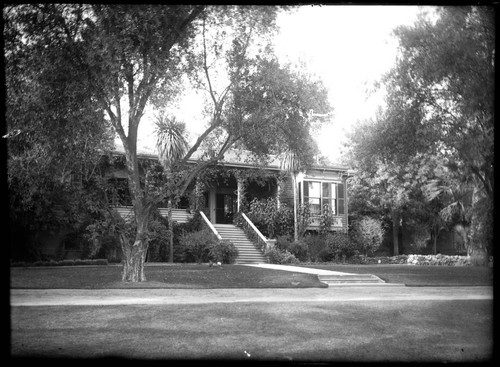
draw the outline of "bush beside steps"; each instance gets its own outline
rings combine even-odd
[[[22,261],[14,262],[11,263],[11,267],[16,267],[39,266],[64,266],[87,265],[108,265],[108,259],[88,259],[82,260],[76,259],[78,260],[63,260],[57,261],[53,260],[45,261],[36,261],[31,263]]]

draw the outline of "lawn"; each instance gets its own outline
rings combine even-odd
[[[390,265],[383,264],[365,265],[343,265],[336,264],[332,265],[302,265],[308,267],[349,273],[364,274],[372,274],[377,276],[388,283],[397,283],[404,284],[408,286],[493,286],[493,268],[486,267],[464,266],[432,266],[398,265],[394,264]]]
[[[489,300],[415,301],[326,302],[292,302],[180,305],[76,306],[15,307],[11,309],[11,353],[12,357],[87,358],[100,358],[107,357],[145,359],[233,360],[237,363],[247,361],[336,361],[389,362],[393,361],[414,362],[476,362],[491,359],[493,351],[493,301]]]
[[[72,289],[147,288],[186,288],[190,289],[203,288],[292,288],[325,287],[315,275],[237,265],[227,265],[212,268],[205,264],[164,264],[166,265],[147,266],[145,271],[148,281],[136,284],[121,282],[121,266],[110,265],[88,266],[10,268],[10,280],[11,288]],[[304,266],[350,273],[375,275],[389,283],[398,283],[410,286],[468,286],[493,285],[493,269],[484,267],[423,266],[401,265],[302,265]]]
[[[236,265],[224,265],[220,267],[210,267],[206,264],[179,264],[147,266],[145,271],[147,282],[135,283],[121,282],[121,266],[110,265],[90,266],[46,267],[10,268],[10,282],[11,288],[55,289],[98,289],[121,288],[184,288],[188,289],[203,288],[293,288],[326,287],[326,284],[320,282],[316,275]]]

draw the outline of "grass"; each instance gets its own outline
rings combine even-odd
[[[106,357],[145,359],[233,360],[237,363],[248,361],[354,361],[453,362],[474,362],[490,360],[493,352],[493,301],[481,300],[421,301],[381,301],[361,302],[241,303],[233,304],[130,306],[85,306],[15,307],[11,309],[11,353],[12,357],[39,358],[102,358]]]
[[[121,266],[48,267],[10,268],[10,282],[11,288],[54,289],[99,289],[122,288],[183,288],[187,289],[206,288],[293,288],[326,287],[315,275],[237,265],[224,265],[220,267],[210,267],[205,264],[176,264],[170,265],[146,266],[145,272],[147,281],[139,283],[129,283],[121,281]]]
[[[494,273],[493,268],[469,266],[430,266],[398,265],[394,264],[390,265],[342,265],[337,264],[333,265],[303,265],[307,267],[350,273],[363,274],[372,274],[377,276],[388,283],[396,283],[405,284],[408,286],[492,286]]]
[[[237,265],[225,265],[211,268],[204,264],[166,264],[155,266],[146,266],[145,272],[148,281],[136,284],[121,282],[121,266],[91,266],[10,268],[11,288],[68,289],[152,288],[284,288],[326,287],[315,275]],[[421,266],[401,265],[304,265],[304,266],[343,272],[375,275],[389,283],[401,283],[410,286],[468,286],[493,285],[493,269],[484,267]]]

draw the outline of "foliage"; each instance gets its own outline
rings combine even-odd
[[[308,234],[302,239],[307,247],[308,253],[309,261],[314,262],[318,262],[327,261],[331,260],[329,255],[330,252],[328,246],[326,235],[322,234]]]
[[[357,244],[362,253],[367,257],[368,253],[374,253],[380,246],[382,242],[384,235],[384,229],[380,220],[373,218],[368,217],[364,217],[354,223],[353,227],[352,236],[354,240]]]
[[[467,7],[439,7],[433,17],[421,14],[414,25],[400,27],[394,32],[400,44],[397,65],[381,80],[386,92],[386,107],[378,112],[375,121],[365,123],[358,127],[351,137],[350,163],[358,173],[350,186],[350,213],[361,216],[366,215],[377,216],[381,219],[391,217],[396,248],[400,220],[412,217],[408,213],[416,209],[428,213],[429,220],[420,221],[436,240],[442,226],[460,225],[465,231],[464,241],[469,241],[474,231],[482,231],[479,242],[470,245],[488,248],[491,228],[479,224],[480,220],[474,220],[470,214],[482,212],[473,210],[484,196],[493,199],[493,109],[495,36],[494,13],[489,7],[471,6]],[[428,203],[423,202],[421,193],[427,191]],[[466,198],[474,195],[472,202]],[[464,199],[470,203],[464,206]]]
[[[266,200],[252,200],[249,207],[248,217],[261,232],[262,234],[268,238],[275,238],[279,236],[288,235],[293,233],[293,211],[284,204],[280,204],[278,208],[278,198],[269,198]]]
[[[311,223],[312,219],[311,217],[310,204],[308,203],[303,203],[298,206],[297,222],[298,220],[298,237],[301,238],[306,234],[307,228]]]
[[[187,75],[196,87],[206,91],[207,128],[182,157],[178,156],[177,164],[166,181],[170,190],[181,196],[204,169],[217,163],[231,147],[245,148],[262,158],[291,146],[306,157],[311,155],[313,146],[309,135],[310,121],[306,111],[325,112],[329,109],[326,89],[318,80],[276,62],[271,55],[270,36],[276,28],[277,7],[218,6],[98,4],[32,4],[10,6],[3,11],[8,23],[8,46],[13,52],[27,45],[41,51],[60,52],[59,62],[52,64],[50,58],[42,64],[48,72],[51,65],[62,71],[57,75],[68,79],[68,75],[77,75],[75,83],[69,78],[68,94],[58,88],[59,82],[43,83],[40,89],[61,97],[67,96],[74,104],[61,104],[62,108],[54,110],[55,120],[61,121],[65,111],[77,111],[83,124],[109,122],[124,147],[130,192],[135,215],[132,226],[116,226],[125,259],[122,278],[127,281],[143,281],[150,213],[156,204],[164,199],[168,191],[158,187],[164,174],[160,171],[149,171],[143,179],[137,157],[137,142],[139,126],[147,107],[156,106],[161,113],[171,104],[182,86],[181,80]],[[35,58],[29,59],[30,49],[18,56],[23,65],[40,65]],[[199,149],[203,152],[197,165],[186,164]],[[27,112],[32,113],[37,110],[28,105]],[[21,90],[18,95],[30,95]],[[9,76],[16,74],[9,69]],[[38,151],[35,145],[34,157]]]
[[[265,255],[269,258],[270,263],[275,264],[298,264],[299,260],[292,254],[289,251],[285,250],[281,250],[275,247],[268,251],[267,251]]]
[[[319,233],[322,234],[326,233],[331,230],[331,228],[333,224],[333,213],[331,208],[328,204],[324,204],[322,208],[322,212],[319,219],[320,223],[319,228]]]
[[[338,260],[342,259],[343,262],[352,257],[357,255],[358,251],[356,243],[352,240],[350,236],[344,233],[330,233],[326,235],[326,241],[328,245],[330,255],[332,259]]]
[[[209,259],[215,262],[220,262],[224,264],[233,264],[236,260],[238,256],[238,250],[231,241],[227,240],[221,240],[211,245],[209,249]]]
[[[208,262],[210,250],[210,247],[216,244],[218,241],[214,234],[208,229],[205,229],[197,232],[187,233],[181,237],[180,242],[183,248],[183,252],[184,262],[198,262],[196,263]]]
[[[309,257],[308,246],[303,240],[295,241],[289,236],[279,236],[276,242],[275,247],[281,250],[290,252],[292,254],[301,262],[308,261]]]

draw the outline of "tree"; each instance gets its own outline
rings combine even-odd
[[[454,177],[457,185],[465,180],[472,184],[471,190],[474,194],[473,206],[476,213],[484,214],[484,220],[476,221],[477,217],[470,219],[478,224],[471,228],[477,240],[473,245],[482,248],[490,247],[487,239],[492,228],[479,223],[491,223],[492,211],[491,205],[484,205],[481,211],[478,205],[493,201],[494,184],[493,180],[494,114],[494,71],[495,40],[494,11],[491,7],[471,6],[467,7],[447,7],[437,8],[435,21],[422,15],[413,27],[400,27],[395,32],[400,42],[400,57],[396,67],[387,76],[384,81],[390,91],[390,102],[398,101],[421,111],[422,117],[409,124],[406,120],[403,124],[414,126],[419,131],[424,132],[425,139],[419,139],[424,143],[429,142],[437,147],[443,159],[442,164],[449,171],[456,171],[449,178]]]
[[[363,218],[355,222],[354,227],[353,236],[363,252],[365,257],[365,262],[368,252],[373,252],[377,250],[380,246],[382,242],[384,234],[384,229],[380,220],[368,217],[363,217]]]
[[[493,198],[493,130],[494,46],[495,35],[492,8],[473,7],[445,7],[436,9],[435,18],[422,13],[414,26],[402,26],[395,31],[400,50],[396,65],[381,81],[387,92],[385,109],[380,111],[374,126],[364,131],[358,129],[353,158],[361,175],[377,181],[384,176],[396,192],[383,187],[377,195],[389,194],[389,198],[398,197],[397,192],[404,193],[405,200],[399,210],[392,212],[396,214],[409,205],[415,205],[419,192],[439,177],[436,172],[445,169],[449,171],[448,179],[455,180],[457,185],[465,179],[475,186],[475,208],[487,198],[491,202]],[[438,225],[437,214],[448,204],[431,202],[428,206],[436,206],[428,212],[435,215],[434,225]],[[486,212],[483,223],[490,223],[491,209],[486,205],[483,210],[474,210],[480,213]],[[476,228],[484,234],[492,229],[476,223]],[[477,234],[476,238],[483,240],[489,236]],[[375,173],[374,167],[382,168],[382,172]],[[375,183],[365,179],[362,185]],[[360,191],[373,191],[370,187]],[[394,216],[393,223],[398,220],[398,215]],[[412,176],[417,180],[407,181]]]
[[[188,45],[188,41],[193,35],[193,22],[204,10],[204,6],[189,6],[77,5],[63,5],[45,4],[41,5],[25,5],[11,8],[12,19],[19,34],[19,38],[32,45],[63,47],[67,52],[64,62],[81,73],[87,94],[94,105],[104,112],[109,122],[121,140],[125,150],[130,190],[133,199],[136,231],[133,241],[122,236],[122,253],[126,256],[121,279],[128,281],[138,281],[145,280],[143,265],[147,249],[147,234],[148,220],[152,205],[141,186],[137,156],[137,135],[138,127],[145,109],[152,96],[158,95],[171,96],[175,90],[175,79],[185,66],[181,61],[182,52]]]
[[[34,16],[43,8],[46,13],[54,14],[63,10],[64,6],[47,5],[31,6],[4,7],[5,70],[6,92],[6,112],[8,155],[7,163],[10,206],[10,224],[13,255],[23,256],[21,249],[26,246],[32,247],[24,250],[37,252],[38,237],[42,231],[57,231],[69,227],[78,232],[91,215],[92,209],[101,199],[91,193],[89,188],[101,185],[99,172],[101,152],[111,147],[112,137],[109,124],[105,121],[103,111],[92,101],[84,71],[66,60],[71,56],[71,50],[66,41],[67,36],[56,21],[50,29],[50,36],[38,37],[48,29],[47,18]],[[68,32],[76,31],[68,28]]]
[[[64,61],[81,72],[86,92],[93,104],[103,113],[124,146],[129,187],[134,209],[134,232],[120,234],[122,250],[125,258],[122,274],[122,281],[145,281],[144,264],[148,246],[148,224],[152,208],[169,194],[168,190],[158,188],[162,173],[149,171],[141,178],[137,156],[137,140],[138,128],[147,107],[168,105],[178,90],[183,75],[196,75],[193,79],[206,88],[209,97],[207,129],[199,136],[184,156],[171,167],[168,187],[177,187],[176,195],[182,195],[195,177],[207,167],[216,163],[230,147],[235,146],[251,149],[260,159],[284,149],[288,142],[299,148],[301,138],[292,136],[297,131],[308,133],[308,124],[305,112],[312,108],[311,102],[320,103],[326,99],[320,84],[311,84],[282,67],[276,62],[258,61],[258,47],[251,58],[249,52],[255,46],[254,39],[265,35],[275,27],[276,7],[230,7],[123,5],[49,5],[13,6],[13,21],[19,32],[19,40],[43,47],[45,43],[59,47],[64,46],[68,53]],[[244,91],[239,82],[246,79],[262,86],[270,79],[274,70],[285,77],[285,83],[274,80],[279,95],[265,95],[258,97],[267,101],[269,117],[263,109],[251,104],[242,96]],[[291,93],[298,97],[301,88],[309,86],[322,97],[308,101],[301,98],[284,98]],[[269,134],[276,137],[269,148],[259,143],[255,135],[265,125]],[[187,165],[188,161],[199,148],[206,152],[197,165]],[[212,61],[222,61],[224,68],[212,69]],[[252,96],[257,96],[260,90],[252,89]],[[223,76],[215,83],[214,74]],[[218,38],[207,37],[209,31]],[[225,85],[221,91],[217,92],[219,85]],[[208,60],[213,51],[214,60]],[[192,72],[200,70],[201,75]]]
[[[173,167],[185,154],[188,148],[188,143],[184,137],[185,129],[185,125],[176,121],[175,118],[165,121],[162,117],[158,117],[157,126],[157,147],[159,160],[165,170],[167,183],[172,183],[172,171]],[[169,254],[169,262],[173,264],[173,236],[172,205],[179,197],[176,193],[176,187],[167,186],[168,214],[168,224],[170,233]]]
[[[294,241],[296,242],[299,240],[297,210],[297,190],[296,177],[300,170],[300,163],[298,159],[296,154],[292,151],[288,151],[283,157],[280,163],[281,167],[280,168],[290,174],[292,178],[293,194],[293,205],[294,227]]]

